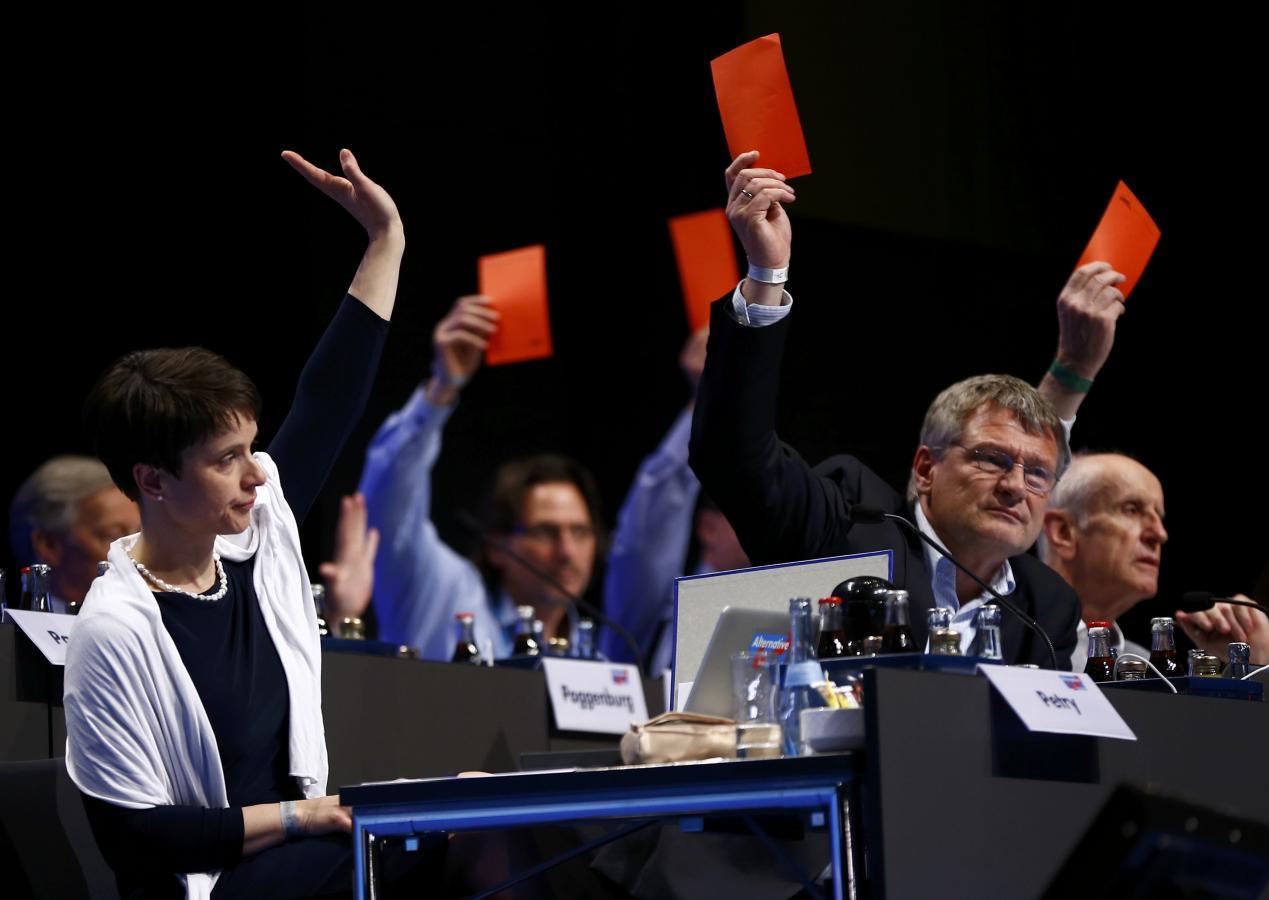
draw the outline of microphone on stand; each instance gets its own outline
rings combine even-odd
[[[850,507],[849,515],[852,522],[860,524],[879,524],[889,519],[900,524],[930,546],[979,585],[992,596],[994,602],[1011,613],[1042,639],[1050,657],[1051,667],[1055,670],[1059,670],[1054,646],[1051,639],[1045,631],[1032,617],[1025,613],[956,559],[942,546],[923,532],[913,523],[904,517],[896,514],[886,512],[879,508],[863,504],[855,504]]]
[[[1219,597],[1208,591],[1188,591],[1183,594],[1176,609],[1189,613],[1206,611],[1210,609],[1217,603],[1225,603],[1257,609],[1269,616],[1269,608],[1257,602],[1225,597]]]
[[[500,551],[567,599],[563,600],[547,595],[544,599],[556,606],[567,607],[571,604],[618,634],[627,645],[637,666],[642,670],[640,663],[642,656],[637,643],[627,630],[596,607],[569,591],[553,577],[515,551],[506,543],[488,534],[480,521],[466,510],[457,510],[456,517],[459,523],[486,544]]]

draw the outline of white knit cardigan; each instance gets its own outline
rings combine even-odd
[[[215,736],[200,698],[163,621],[151,589],[126,555],[140,535],[115,540],[109,551],[110,570],[93,582],[75,626],[66,659],[64,701],[67,730],[66,764],[70,777],[84,794],[133,810],[175,804],[220,809],[229,805]],[[302,557],[297,522],[283,495],[276,466],[266,453],[255,454],[268,477],[258,489],[249,527],[240,535],[217,537],[215,547],[224,560],[243,561],[255,555],[254,584],[266,626],[285,671],[290,701],[289,771],[309,798],[325,795],[328,765],[321,706],[321,651],[309,579]],[[218,872],[184,874],[187,899],[210,899]]]

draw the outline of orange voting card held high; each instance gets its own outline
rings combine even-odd
[[[745,44],[713,60],[711,64],[717,99],[730,153],[733,158],[746,151],[755,150],[761,152],[757,165],[777,170],[790,179],[812,172],[778,34],[771,34]]]
[[[535,245],[516,250],[479,257],[478,266],[479,292],[491,298],[492,304],[500,315],[497,330],[491,338],[486,353],[486,363],[492,366],[551,357],[553,351],[548,310],[544,245]]]
[[[1124,183],[1120,181],[1091,239],[1075,268],[1094,261],[1105,261],[1125,276],[1125,281],[1117,286],[1126,299],[1140,278],[1160,238],[1160,230],[1142,205]]]
[[[710,302],[734,290],[739,281],[739,272],[731,230],[723,209],[713,209],[671,218],[668,223],[690,328],[693,333],[708,324]]]

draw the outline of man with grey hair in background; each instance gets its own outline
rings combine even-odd
[[[690,460],[703,485],[733,525],[745,550],[756,564],[883,550],[893,552],[893,581],[909,592],[913,634],[919,645],[926,641],[926,611],[936,606],[949,609],[966,649],[972,641],[976,612],[991,597],[978,584],[890,519],[877,525],[853,522],[852,507],[865,506],[909,518],[981,579],[1038,622],[1053,640],[1058,666],[1066,665],[1074,648],[1081,607],[1075,593],[1057,574],[1026,552],[1039,534],[1050,494],[1069,459],[1067,432],[1083,397],[1110,352],[1123,298],[1115,286],[1124,278],[1104,262],[1089,263],[1074,272],[1058,299],[1059,339],[1057,357],[1038,390],[1011,376],[989,375],[967,379],[943,390],[928,410],[911,468],[910,501],[853,456],[835,456],[813,468],[779,440],[774,430],[779,369],[793,301],[785,289],[791,245],[791,225],[783,206],[797,199],[782,173],[757,167],[756,151],[737,156],[727,171],[728,217],[748,256],[749,274],[732,295],[714,303],[710,339],[693,429]],[[1001,620],[1001,642],[1005,662],[1050,665],[1048,649],[1012,615]]]
[[[106,559],[109,546],[115,539],[141,530],[138,507],[115,486],[105,465],[91,456],[63,455],[48,459],[21,484],[11,502],[9,518],[11,547],[18,565],[41,563],[51,566],[49,589],[53,612],[64,613],[81,603],[97,573],[97,563]]]
[[[1082,671],[1087,657],[1087,623],[1100,620],[1111,622],[1113,645],[1120,651],[1149,657],[1149,648],[1126,639],[1116,621],[1137,603],[1156,596],[1163,544],[1167,541],[1163,488],[1158,478],[1137,460],[1119,453],[1081,453],[1074,456],[1071,466],[1051,496],[1038,546],[1041,559],[1058,573],[1076,590],[1084,609],[1071,662],[1072,670]],[[1197,646],[1226,659],[1228,642],[1241,639],[1252,646],[1252,660],[1262,662],[1269,651],[1269,618],[1262,612],[1220,602],[1211,612],[1193,614],[1177,613],[1177,620]]]
[[[56,613],[75,612],[96,577],[98,563],[106,559],[110,544],[118,538],[140,531],[139,507],[116,487],[105,465],[96,458],[78,455],[58,455],[47,460],[22,482],[10,503],[9,518],[11,548],[18,566],[41,563],[51,566],[49,585],[51,609]],[[336,526],[335,556],[319,568],[327,587],[326,613],[334,621],[361,615],[370,603],[373,581],[373,565],[378,545],[378,531],[367,526],[365,500],[359,494],[343,498]]]

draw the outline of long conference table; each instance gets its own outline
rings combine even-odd
[[[965,896],[1042,897],[1119,785],[1138,785],[1195,805],[1184,826],[1201,834],[1206,821],[1242,823],[1233,852],[1269,855],[1263,839],[1269,828],[1269,703],[1122,690],[1105,691],[1138,740],[1126,741],[1027,732],[981,676],[881,668],[865,670],[867,745],[855,753],[800,759],[754,760],[613,769],[505,774],[494,778],[448,778],[463,770],[517,773],[522,753],[613,747],[612,737],[560,733],[552,728],[544,680],[539,672],[471,667],[329,652],[323,660],[324,705],[332,780],[355,811],[362,896],[374,896],[369,837],[470,828],[534,826],[545,822],[686,821],[712,814],[747,815],[781,810],[828,834],[836,895],[899,898]],[[14,759],[61,755],[64,744],[59,674],[32,657],[11,627],[0,625],[0,757]],[[659,685],[647,685],[649,714],[658,712]],[[412,781],[372,784],[404,777]]]
[[[854,895],[856,858],[850,853],[859,827],[854,806],[862,763],[860,754],[836,754],[802,758],[711,761],[377,783],[342,788],[341,799],[354,809],[353,830],[358,898],[378,897],[374,847],[383,837],[420,837],[428,833],[534,826],[547,824],[653,820],[670,824],[712,816],[752,817],[764,814],[805,815],[810,826],[828,832],[835,898]]]
[[[1222,853],[1269,858],[1269,768],[1263,764],[1269,740],[1269,706],[1263,702],[1109,689],[1106,696],[1136,735],[1135,741],[1028,732],[981,676],[875,667],[865,671],[867,742],[864,750],[839,755],[518,774],[491,778],[446,778],[344,787],[343,795],[353,808],[360,897],[376,897],[371,849],[377,836],[423,835],[426,831],[528,826],[549,822],[631,821],[728,814],[746,816],[776,811],[799,815],[828,832],[834,897],[915,898],[969,896],[1042,897],[1120,785],[1132,785],[1179,800],[1186,811],[1182,830],[1202,835],[1235,822]]]
[[[332,786],[401,777],[435,777],[473,769],[500,772],[517,771],[523,754],[616,748],[616,737],[555,730],[544,677],[540,671],[512,668],[474,667],[363,653],[323,652],[323,704]],[[49,664],[12,623],[0,623],[0,762],[64,756],[66,734],[61,702],[62,669]],[[650,679],[643,682],[650,717],[664,711],[662,682]]]

